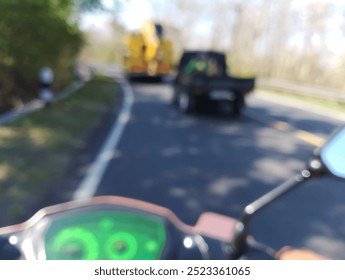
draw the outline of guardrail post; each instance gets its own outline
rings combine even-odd
[[[40,69],[39,74],[40,89],[39,93],[39,97],[42,102],[43,102],[44,106],[46,106],[50,105],[53,99],[52,85],[54,80],[54,74],[51,68],[46,66]]]

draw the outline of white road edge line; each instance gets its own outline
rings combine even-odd
[[[128,83],[124,78],[117,79],[119,84],[122,89],[124,95],[124,99],[122,107],[120,112],[114,125],[97,157],[90,167],[85,178],[84,178],[75,192],[74,191],[73,198],[75,200],[79,200],[91,198],[96,192],[100,182],[104,174],[109,163],[113,156],[118,145],[124,130],[130,118],[131,111],[134,100],[133,93],[131,87]]]

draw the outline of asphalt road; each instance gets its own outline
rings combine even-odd
[[[244,206],[292,176],[303,167],[316,145],[342,122],[300,109],[295,109],[254,95],[247,100],[249,105],[242,119],[236,120],[220,114],[203,114],[196,116],[185,116],[171,105],[171,88],[167,85],[132,84],[135,100],[130,120],[123,134],[117,150],[100,183],[96,195],[117,195],[140,199],[170,208],[184,222],[194,224],[203,211],[212,211],[232,216],[239,217]],[[345,183],[331,178],[325,178],[314,181],[310,181],[263,211],[253,219],[251,229],[257,239],[278,249],[287,244],[299,247],[304,246],[334,259],[345,259]]]

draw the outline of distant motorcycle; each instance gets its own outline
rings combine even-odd
[[[83,201],[76,201],[60,204],[42,209],[27,221],[21,224],[0,228],[0,236],[9,242],[6,250],[11,253],[7,257],[19,256],[13,253],[8,246],[19,251],[21,259],[36,260],[49,260],[53,259],[64,260],[76,259],[81,260],[168,259],[275,259],[276,251],[269,247],[256,241],[250,234],[248,226],[253,215],[309,179],[331,174],[337,177],[345,179],[345,127],[335,132],[323,147],[316,150],[313,156],[302,171],[292,178],[245,207],[242,217],[237,220],[233,218],[213,213],[203,213],[193,227],[183,223],[168,209],[142,201],[127,198],[111,196],[96,197]]]

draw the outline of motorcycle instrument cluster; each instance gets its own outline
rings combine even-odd
[[[103,260],[144,259],[149,260],[156,259],[160,259],[166,242],[166,233],[164,223],[159,217],[149,216],[136,213],[117,211],[95,211],[81,212],[66,216],[59,219],[53,219],[45,235],[45,249],[46,259],[50,259],[69,260],[73,259],[82,260]]]

